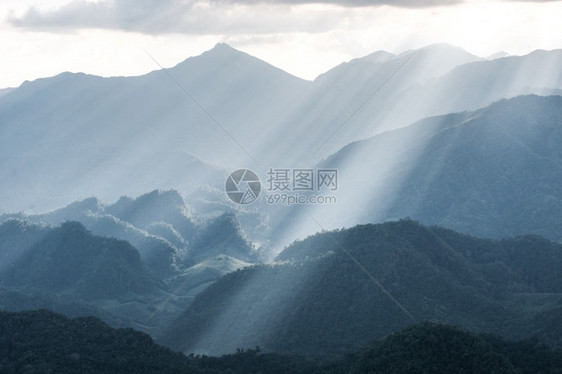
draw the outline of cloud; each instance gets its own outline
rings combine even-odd
[[[13,14],[7,18],[12,26],[30,29],[62,30],[103,29],[129,31],[152,34],[179,33],[189,35],[213,35],[270,34],[295,32],[316,33],[335,30],[346,22],[349,27],[354,27],[350,20],[360,19],[365,9],[374,10],[386,5],[385,9],[429,9],[460,4],[471,4],[472,0],[228,0],[74,0],[56,9],[32,7],[17,15]],[[540,3],[555,2],[561,0],[496,0],[500,3],[519,2]]]
[[[306,17],[298,17],[292,6],[316,4],[334,5],[340,10],[387,5],[395,7],[421,8],[460,3],[465,0],[283,0],[279,1],[265,0],[110,0],[101,1],[75,0],[59,8],[52,10],[41,10],[32,6],[19,16],[13,14],[7,19],[12,26],[33,29],[81,29],[90,28],[134,31],[148,34],[169,33],[202,34],[302,32],[317,32],[326,31],[338,25],[343,15],[332,7],[316,7],[308,12]]]
[[[274,0],[214,0],[218,3],[245,4],[282,4],[293,5],[316,4],[327,4],[336,5],[344,7],[357,7],[380,6],[385,5],[397,7],[420,8],[439,6],[457,4],[464,2],[464,0]]]
[[[20,18],[13,15],[8,20],[13,26],[27,28],[69,28],[78,29],[85,28],[118,29],[132,31],[151,32],[171,30],[184,18],[182,14],[190,14],[193,7],[190,1],[160,0],[115,0],[94,2],[83,0],[75,0],[57,9],[46,11],[40,10],[35,7],[30,7]]]

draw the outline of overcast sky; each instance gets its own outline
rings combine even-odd
[[[1,0],[0,8],[0,87],[19,86],[23,81],[54,75],[64,71],[83,72],[105,76],[122,75],[138,75],[159,68],[144,52],[148,52],[164,66],[172,66],[190,56],[197,55],[211,48],[218,42],[225,42],[300,77],[311,79],[339,63],[380,50],[396,53],[434,43],[450,43],[483,57],[503,50],[511,54],[524,54],[536,49],[562,49],[562,1],[454,0],[284,0],[280,1],[250,0]]]

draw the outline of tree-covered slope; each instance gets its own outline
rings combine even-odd
[[[65,207],[47,213],[27,215],[22,213],[0,215],[0,295],[0,308],[16,311],[28,309],[48,308],[69,316],[81,316],[89,311],[114,326],[130,326],[155,335],[178,316],[189,305],[196,295],[225,274],[259,261],[259,254],[252,245],[235,215],[228,213],[206,216],[191,211],[177,191],[153,191],[135,198],[122,197],[115,204],[107,205],[94,197],[72,203]]]
[[[129,298],[135,295],[149,295],[157,292],[158,284],[151,276],[140,258],[138,251],[127,242],[93,236],[79,222],[68,222],[50,232],[41,240],[34,245],[20,258],[1,274],[2,285],[18,289],[47,292],[55,294],[66,294],[79,295],[81,299],[90,300]]]
[[[560,373],[562,362],[562,352],[549,349],[536,341],[507,342],[491,335],[475,335],[451,326],[435,324],[419,324],[366,346],[361,350],[350,352],[343,358],[331,358],[323,362],[310,360],[294,355],[283,355],[262,352],[258,349],[242,350],[220,357],[198,356],[185,356],[155,344],[148,335],[129,329],[112,329],[94,317],[70,319],[46,310],[18,313],[0,312],[0,373],[138,373],[273,374],[349,374],[372,373],[494,373],[533,374]]]
[[[148,335],[129,329],[114,330],[98,319],[91,317],[72,319],[45,310],[16,313],[0,312],[0,373],[46,373],[51,372],[66,373],[188,373],[189,366],[186,359],[180,354],[175,354],[165,348],[157,346]]]
[[[413,323],[428,320],[457,324],[476,331],[488,331],[518,338],[538,334],[550,344],[559,344],[562,331],[558,327],[546,334],[546,319],[539,318],[540,314],[557,315],[562,306],[562,291],[559,271],[562,258],[562,246],[533,236],[500,241],[478,239],[439,228],[428,228],[412,221],[404,220],[376,225],[362,225],[350,229],[321,233],[293,244],[280,254],[276,265],[256,266],[229,274],[205,290],[161,338],[163,342],[183,351],[223,353],[241,346],[259,346],[267,350],[322,356],[349,351],[369,341],[397,331]]]
[[[14,218],[0,224],[0,272],[22,256],[30,247],[41,239],[45,235],[48,230],[36,224],[19,219]]]
[[[529,340],[521,342],[507,342],[490,335],[475,335],[454,327],[429,323],[416,325],[392,335],[360,354],[349,373],[393,373],[397,374],[406,373],[519,373],[559,373],[562,366],[562,357],[559,351],[553,352],[535,340]]]
[[[336,194],[338,204],[297,207],[287,215],[286,225],[308,219],[306,210],[326,228],[347,227],[366,222],[383,222],[409,216],[426,224],[443,226],[472,235],[495,238],[509,237],[533,233],[558,242],[562,241],[562,174],[562,96],[523,96],[500,101],[480,110],[427,118],[406,128],[382,134],[367,140],[350,144],[320,164],[320,167],[335,168],[339,170],[340,185]]]

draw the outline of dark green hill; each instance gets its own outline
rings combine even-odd
[[[141,261],[138,251],[127,242],[114,239],[97,237],[88,232],[79,222],[68,222],[48,233],[7,270],[0,275],[2,286],[25,290],[39,291],[57,294],[70,294],[86,300],[127,298],[136,295],[147,295],[157,291],[158,285],[150,276],[146,268]]]
[[[185,262],[188,250],[189,240],[195,234],[196,228],[189,215],[189,209],[176,191],[160,191],[156,190],[134,199],[123,197],[116,203],[108,206],[101,203],[97,198],[93,197],[74,202],[62,208],[47,213],[26,215],[22,213],[0,215],[0,222],[15,218],[29,221],[44,225],[58,226],[68,221],[75,221],[79,222],[95,235],[111,238],[115,238],[127,241],[139,251],[141,259],[153,275],[162,280],[175,276],[180,268],[187,266]],[[156,235],[152,233],[157,231],[152,228],[162,226]],[[109,213],[114,212],[119,214],[121,219]],[[0,230],[0,243],[4,239]],[[0,268],[3,266],[0,257]],[[182,234],[178,233],[178,229],[182,230]]]
[[[48,230],[38,225],[19,219],[10,219],[0,225],[0,272],[8,267],[25,253],[28,249],[42,238]]]
[[[377,225],[362,225],[350,229],[318,234],[290,246],[277,258],[284,263],[272,266],[257,266],[229,274],[205,290],[161,338],[164,343],[187,352],[227,353],[238,347],[251,347],[257,345],[269,351],[298,353],[322,356],[346,352],[417,322],[429,320],[455,324],[477,331],[491,332],[519,338],[538,334],[551,344],[558,344],[562,331],[558,328],[545,335],[547,319],[539,318],[540,312],[555,316],[562,305],[559,265],[562,258],[562,246],[534,236],[498,241],[478,239],[439,228],[427,228],[409,219]]]
[[[227,273],[259,261],[259,254],[248,239],[236,215],[228,213],[211,217],[192,216],[189,209],[177,191],[160,191],[156,190],[134,199],[123,197],[115,204],[107,206],[92,198],[75,202],[63,208],[41,215],[7,214],[0,217],[0,308],[15,311],[44,308],[57,311],[71,317],[83,315],[89,311],[114,326],[130,326],[155,336],[182,313],[198,293]]]
[[[391,373],[395,374],[408,373],[438,373],[560,373],[562,366],[562,356],[560,351],[553,352],[535,340],[514,343],[502,341],[496,337],[488,335],[475,335],[454,327],[428,323],[413,326],[405,330],[387,337],[381,342],[361,354],[353,365],[353,369],[348,373]]]
[[[187,359],[180,354],[173,353],[167,349],[156,345],[148,335],[129,329],[112,329],[98,319],[91,317],[72,319],[45,310],[17,313],[0,312],[0,372],[6,373],[190,373]]]
[[[10,290],[0,289],[0,310],[14,312],[18,312],[43,309],[47,309],[54,312],[59,313],[71,318],[91,316],[99,318],[112,327],[127,327],[131,324],[127,319],[121,318],[106,311],[92,303],[88,303],[75,298],[71,296],[62,296],[41,292],[21,292]]]
[[[197,356],[185,356],[155,344],[148,335],[129,329],[113,329],[94,317],[70,319],[46,310],[17,313],[0,312],[0,373],[127,373],[260,374],[349,374],[372,373],[501,373],[527,374],[559,373],[562,366],[562,352],[549,349],[535,340],[516,342],[507,342],[491,335],[476,335],[451,326],[428,323],[413,326],[339,359],[331,359],[324,362],[311,361],[298,356],[262,352],[258,349],[242,350],[221,357]]]

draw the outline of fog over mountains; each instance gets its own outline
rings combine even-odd
[[[107,78],[68,73],[27,83],[0,98],[0,159],[3,166],[0,171],[0,210],[5,211],[42,211],[58,208],[79,199],[95,195],[106,202],[116,201],[122,195],[137,196],[155,189],[177,189],[185,194],[202,184],[220,188],[226,175],[234,168],[247,167],[266,171],[271,167],[310,167],[352,141],[360,140],[385,130],[406,126],[427,116],[480,108],[500,99],[526,93],[550,94],[562,89],[562,80],[558,67],[562,61],[562,51],[538,51],[525,56],[482,61],[462,50],[448,45],[435,45],[396,56],[381,52],[340,65],[311,82],[299,79],[222,43],[211,50],[165,71],[155,71],[144,76]]]
[[[396,55],[381,51],[341,64],[311,81],[302,80],[223,43],[170,69],[157,70],[143,76],[103,78],[84,74],[64,73],[0,91],[0,309],[16,312],[44,308],[73,317],[94,315],[114,327],[132,327],[151,335],[156,341],[187,353],[224,354],[258,345],[266,351],[326,358],[346,354],[424,320],[457,325],[472,331],[491,332],[513,340],[534,337],[551,347],[562,347],[562,244],[562,50],[536,51],[524,56],[494,56],[485,60],[454,46],[438,44]],[[258,199],[250,204],[237,204],[227,196],[225,183],[232,170],[250,168],[260,178]],[[291,172],[295,170],[337,172],[337,185],[320,190],[320,178],[308,193],[295,189],[295,176],[288,177],[286,189],[275,186],[274,170]],[[6,314],[7,318],[36,318],[61,322],[74,333],[77,323],[44,311],[37,314]],[[289,203],[281,198],[298,195],[334,199],[329,203]],[[449,330],[423,325],[407,333],[433,337]],[[372,365],[367,350],[353,356],[355,368]],[[192,357],[177,364],[201,368],[205,359]],[[147,341],[144,348],[163,357],[169,354]]]
[[[212,218],[202,218],[192,214],[176,191],[161,192],[155,191],[133,199],[124,197],[114,204],[107,206],[92,198],[74,203],[64,208],[40,215],[0,215],[0,249],[2,264],[0,271],[0,308],[12,310],[35,308],[48,308],[75,316],[94,314],[117,326],[130,326],[156,334],[189,305],[199,292],[225,274],[260,261],[260,255],[247,239],[235,216],[228,213]]]
[[[340,187],[336,194],[338,201],[337,208],[330,205],[297,206],[286,212],[286,218],[278,226],[280,239],[293,230],[290,236],[303,237],[303,232],[297,233],[312,216],[327,230],[362,223],[394,220],[409,216],[428,224],[437,224],[474,235],[499,238],[534,233],[558,241],[562,240],[562,220],[558,213],[562,208],[562,159],[559,145],[562,140],[562,97],[522,96],[500,101],[480,110],[427,118],[403,129],[388,132],[363,141],[354,142],[320,163],[320,167],[337,168],[340,172]]]

